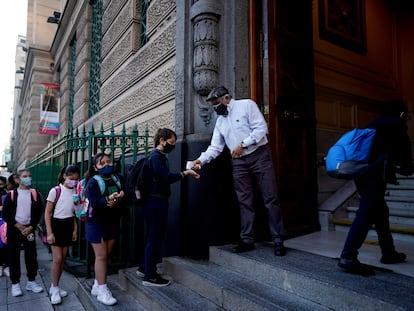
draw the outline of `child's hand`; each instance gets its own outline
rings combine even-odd
[[[199,179],[200,177],[200,175],[196,172],[194,170],[190,169],[191,170],[187,170],[183,172],[185,176],[189,175],[196,179]]]

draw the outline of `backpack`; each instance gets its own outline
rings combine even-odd
[[[0,248],[3,248],[7,243],[7,224],[1,217],[0,219]]]
[[[335,178],[346,179],[352,179],[363,174],[371,167],[371,163],[368,163],[370,156],[371,147],[376,133],[376,129],[358,129],[356,128],[343,134],[340,138],[328,151],[326,158],[326,170],[328,175]]]
[[[137,205],[144,205],[149,195],[150,189],[151,184],[147,181],[148,177],[148,164],[147,157],[142,157],[144,158],[139,159],[136,163],[129,168],[126,178],[125,187],[125,195],[128,202]]]

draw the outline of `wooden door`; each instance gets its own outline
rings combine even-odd
[[[285,225],[289,235],[292,236],[319,229],[317,205],[317,196],[315,130],[314,76],[313,69],[312,14],[312,1],[294,0],[263,0],[257,1],[251,0],[250,14],[251,28],[250,34],[251,50],[251,95],[258,103],[268,122],[270,143],[272,147],[279,192],[284,213]]]

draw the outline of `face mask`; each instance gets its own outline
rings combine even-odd
[[[32,178],[30,177],[24,177],[20,179],[20,183],[23,185],[27,187],[30,187],[32,182]]]
[[[66,185],[70,188],[73,188],[77,185],[78,181],[76,180],[66,179],[65,181]]]
[[[213,108],[218,115],[227,116],[228,114],[227,106],[221,103],[219,104],[218,105],[213,107]]]
[[[175,145],[169,144],[167,141],[166,145],[163,146],[163,152],[166,153],[170,153],[173,149],[174,151]]]
[[[112,174],[113,170],[113,166],[109,165],[107,165],[101,169],[98,170],[98,173],[101,175],[108,176]]]

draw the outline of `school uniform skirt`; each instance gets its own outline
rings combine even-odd
[[[74,217],[67,218],[61,219],[52,217],[51,222],[52,228],[55,238],[55,243],[51,245],[62,247],[69,246],[74,242],[72,241],[74,226]]]

